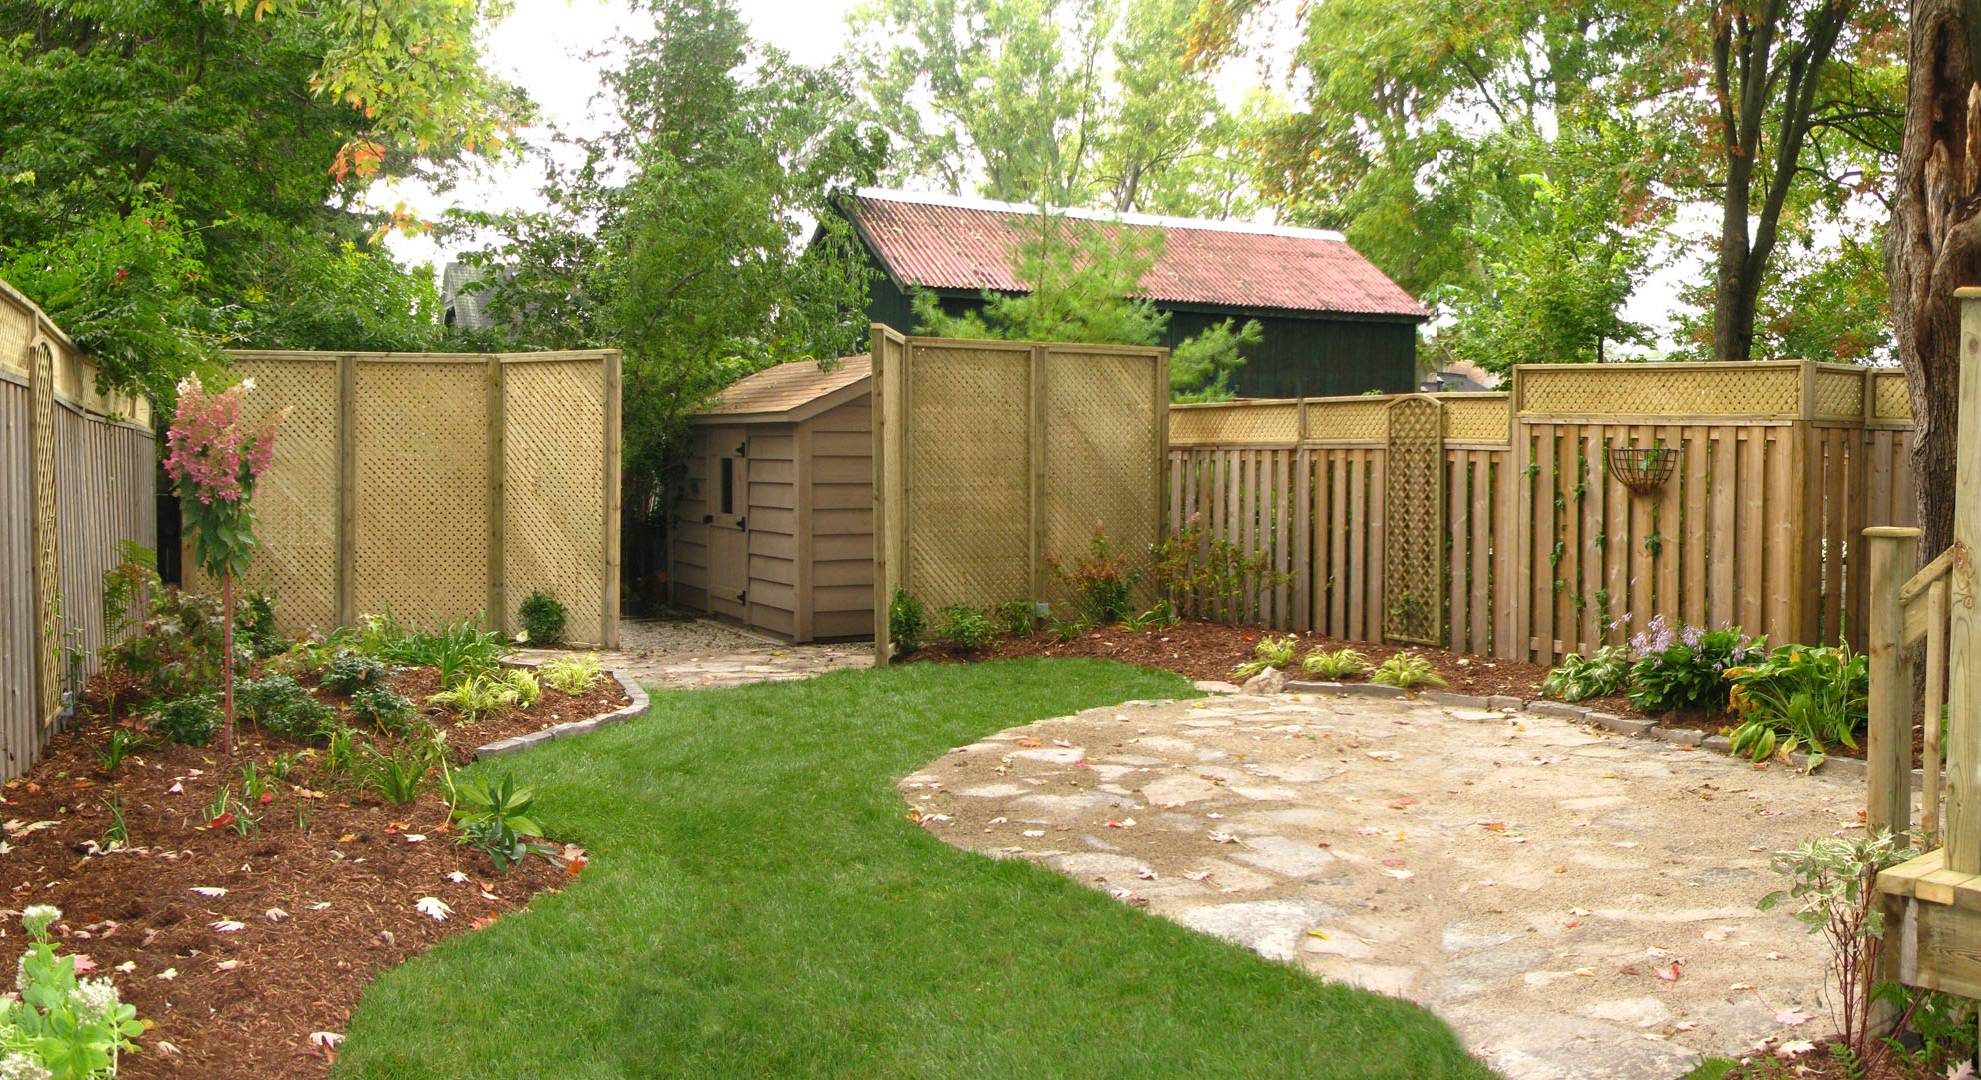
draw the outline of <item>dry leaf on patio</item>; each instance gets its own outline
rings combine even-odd
[[[1213,871],[1207,870],[1199,870],[1184,873],[1185,878],[1191,881],[1201,882],[1209,878],[1213,875]]]
[[[1418,804],[1418,801],[1413,798],[1405,797],[1401,797],[1390,800],[1386,805],[1391,809],[1402,810]]]
[[[1504,833],[1507,828],[1506,823],[1495,821],[1493,822],[1481,822],[1479,825],[1489,831]]]
[[[444,921],[453,913],[453,909],[444,902],[435,897],[421,897],[415,904],[416,910],[427,915],[436,921]]]
[[[1776,1051],[1777,1056],[1786,1059],[1815,1051],[1815,1044],[1808,1040],[1793,1040],[1782,1044]]]
[[[1813,1014],[1797,1009],[1789,1009],[1777,1013],[1774,1018],[1776,1022],[1788,1026],[1800,1026],[1813,1018]]]
[[[1238,838],[1234,835],[1223,832],[1213,831],[1208,835],[1212,842],[1220,844],[1231,844],[1236,843]]]
[[[1652,968],[1652,974],[1659,979],[1664,981],[1677,982],[1680,976],[1680,964],[1676,961],[1666,965]]]
[[[1032,737],[1025,737],[1016,740],[1016,745],[1025,748],[1035,748],[1041,745],[1040,740]]]

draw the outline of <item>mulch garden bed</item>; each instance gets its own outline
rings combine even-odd
[[[1138,631],[1118,629],[1092,630],[1064,642],[1044,631],[1029,637],[1003,636],[979,654],[965,654],[946,644],[929,645],[905,658],[909,661],[954,662],[1036,656],[1102,658],[1175,672],[1196,680],[1230,680],[1233,669],[1251,658],[1260,635],[1279,635],[1279,631],[1186,619],[1171,627]],[[1540,685],[1550,669],[1540,664],[1455,653],[1443,649],[1346,641],[1320,634],[1296,633],[1302,657],[1311,649],[1355,648],[1376,665],[1398,652],[1412,652],[1429,662],[1451,692],[1482,696],[1506,696],[1529,700],[1544,698]],[[1697,730],[1707,735],[1719,735],[1732,724],[1729,716],[1700,713],[1644,714],[1633,708],[1626,696],[1582,699],[1577,705],[1622,716],[1654,720],[1661,726]],[[1829,756],[1863,759],[1862,743],[1856,748],[1840,745],[1827,748]],[[1914,730],[1915,755],[1922,740]],[[1304,678],[1297,670],[1288,672],[1289,678]],[[1346,681],[1365,681],[1364,675]]]
[[[53,738],[41,763],[0,790],[6,842],[0,846],[0,970],[11,970],[25,945],[17,914],[30,904],[54,904],[64,912],[53,933],[63,953],[81,956],[94,975],[111,975],[125,1000],[156,1025],[123,1061],[122,1076],[252,1078],[322,1075],[333,1053],[312,1035],[342,1032],[363,990],[375,975],[450,935],[487,925],[583,868],[583,852],[567,847],[562,863],[533,858],[501,874],[484,853],[454,842],[447,803],[430,786],[413,802],[397,806],[322,772],[322,752],[241,723],[233,760],[218,749],[154,742],[130,754],[113,773],[102,772],[97,755],[113,729],[136,721],[101,716],[103,681],[96,679],[79,726]],[[466,725],[424,699],[438,687],[432,668],[394,672],[390,684],[417,703],[421,715],[449,734],[449,757],[464,763],[476,745],[609,711],[629,700],[609,675],[579,698],[545,687],[535,706]],[[269,780],[266,797],[245,809],[259,821],[246,831],[208,823],[208,812],[222,788],[242,791],[242,766],[250,762]],[[128,837],[117,850],[102,850],[118,805]],[[286,780],[269,776],[276,755],[295,755]]]

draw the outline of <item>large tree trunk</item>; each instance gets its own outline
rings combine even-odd
[[[1981,281],[1981,200],[1976,198],[1981,175],[1981,137],[1966,7],[1969,0],[1912,0],[1907,105],[1896,195],[1886,251],[1897,353],[1908,377],[1914,424],[1912,455],[1922,556],[1930,558],[1951,544],[1959,365],[1959,306],[1953,294],[1956,287]]]
[[[1726,190],[1722,205],[1722,225],[1716,281],[1712,360],[1742,361],[1751,359],[1757,290],[1750,278],[1751,245],[1749,223],[1752,174],[1751,158],[1736,154],[1729,162]]]

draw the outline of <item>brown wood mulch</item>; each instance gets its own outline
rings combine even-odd
[[[930,645],[907,657],[911,661],[950,662],[1037,656],[1103,658],[1175,672],[1193,679],[1229,681],[1234,668],[1252,658],[1259,637],[1280,631],[1187,619],[1171,627],[1141,631],[1114,629],[1088,631],[1066,642],[1044,632],[1028,637],[1000,637],[979,654],[965,654],[945,644]],[[1540,687],[1550,668],[1539,664],[1456,653],[1436,648],[1353,642],[1313,633],[1293,633],[1300,643],[1297,657],[1313,649],[1355,648],[1376,665],[1398,652],[1413,652],[1428,661],[1453,692],[1482,696],[1505,696],[1531,700],[1545,697]],[[1720,735],[1734,723],[1728,715],[1697,712],[1648,714],[1637,711],[1623,695],[1586,699],[1575,704],[1591,709],[1655,721],[1662,726],[1696,730],[1706,735]],[[1856,749],[1839,744],[1826,749],[1831,757],[1864,758],[1862,740]],[[1914,729],[1915,768],[1921,737]],[[1302,678],[1296,664],[1289,678]],[[1364,675],[1346,681],[1365,681]]]
[[[444,801],[430,790],[409,805],[392,805],[319,773],[322,754],[242,723],[235,760],[211,746],[152,745],[133,753],[113,774],[100,771],[98,755],[114,724],[95,717],[53,738],[40,764],[0,790],[6,849],[0,856],[0,970],[11,970],[24,946],[17,913],[30,904],[54,904],[65,913],[55,930],[62,952],[84,956],[94,975],[109,975],[141,1017],[156,1023],[121,1067],[125,1077],[257,1078],[323,1075],[331,1055],[311,1041],[314,1032],[342,1032],[364,988],[376,974],[455,934],[487,925],[583,868],[582,854],[568,866],[536,858],[501,874],[484,854],[455,842]],[[476,744],[606,712],[628,700],[609,676],[587,694],[573,699],[547,687],[536,707],[462,726],[425,703],[420,711],[449,731],[450,756],[465,762]],[[246,835],[207,824],[207,810],[223,785],[242,792],[242,766],[252,761],[264,777],[277,754],[300,755],[286,782],[271,779],[266,800],[248,809],[259,821]],[[438,681],[430,668],[395,672],[391,684],[421,703]],[[115,802],[120,806],[129,838],[122,849],[100,854]],[[451,908],[443,922],[417,909],[430,896]],[[90,699],[100,710],[102,679],[97,679]]]

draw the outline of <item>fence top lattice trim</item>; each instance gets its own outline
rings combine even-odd
[[[1529,418],[1603,419],[1622,417],[1653,419],[1706,419],[1781,422],[1806,420],[1869,422],[1879,418],[1867,411],[1867,402],[1875,402],[1875,392],[1867,392],[1865,381],[1878,379],[1884,370],[1867,366],[1786,360],[1731,363],[1625,363],[1582,365],[1518,365],[1514,373],[1515,412]]]
[[[348,356],[361,363],[434,363],[485,364],[492,360],[508,364],[599,360],[620,353],[616,348],[517,353],[422,353],[327,350],[229,350],[229,356],[236,360],[263,362],[273,361],[332,362]]]
[[[1211,445],[1376,445],[1389,437],[1389,404],[1403,397],[1434,399],[1444,406],[1445,438],[1455,442],[1506,444],[1510,438],[1509,396],[1506,392],[1372,395],[1300,399],[1253,399],[1225,402],[1178,404],[1169,407],[1169,441],[1172,446]]]
[[[0,281],[0,380],[28,383],[33,348],[48,347],[53,363],[55,401],[85,415],[148,429],[152,426],[150,402],[142,397],[116,392],[103,393],[96,388],[96,366],[40,308],[5,281]]]

